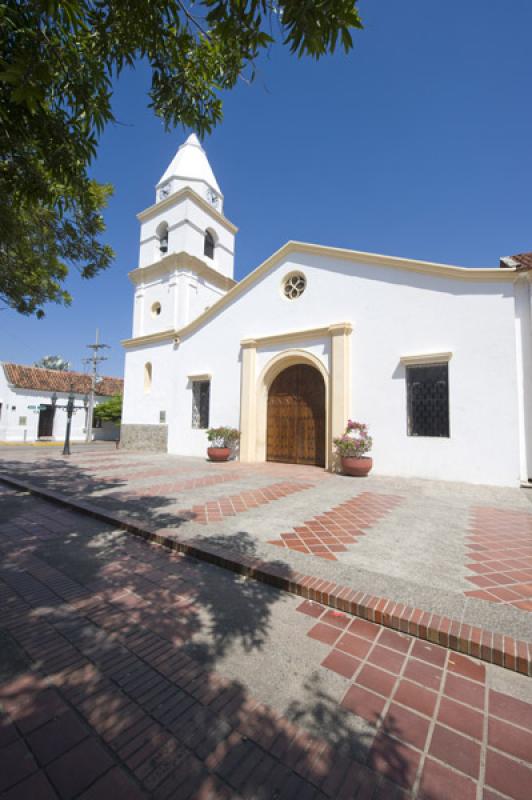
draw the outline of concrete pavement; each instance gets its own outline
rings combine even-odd
[[[532,682],[528,678],[298,598],[215,567],[144,542],[94,520],[6,488],[0,492],[0,590],[2,609],[0,756],[0,796],[8,798],[199,798],[424,798],[434,800],[479,798],[528,800],[532,776]]]
[[[192,544],[218,547],[282,565],[285,569],[344,585],[474,626],[527,641],[532,640],[532,491],[372,476],[360,481],[310,468],[287,465],[212,464],[202,459],[117,451],[103,444],[77,448],[68,461],[56,452],[0,450],[0,474],[26,480],[75,500],[79,498],[104,511],[138,521],[150,529]],[[375,503],[385,508],[375,516]]]

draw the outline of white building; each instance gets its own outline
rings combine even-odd
[[[66,405],[70,394],[74,394],[76,410],[72,417],[71,428],[71,441],[85,441],[88,410],[88,396],[91,386],[91,377],[80,372],[52,370],[2,362],[0,370],[0,442],[64,441],[67,419]],[[118,378],[104,377],[96,385],[95,405],[114,395],[123,393],[123,380]],[[117,426],[112,423],[104,423],[92,430],[92,439],[114,439],[118,437]]]
[[[343,432],[348,418],[367,422],[374,440],[374,473],[515,486],[532,476],[532,370],[531,293],[532,259],[527,255],[502,260],[499,268],[471,269],[290,241],[237,284],[233,279],[235,227],[223,214],[223,196],[199,141],[193,134],[181,148],[157,185],[156,202],[140,214],[141,237],[139,266],[129,274],[135,288],[132,338],[123,342],[126,352],[122,445],[165,450],[177,454],[204,455],[207,426],[229,425],[241,429],[240,461],[250,462],[272,460],[319,464],[334,469],[332,439]]]

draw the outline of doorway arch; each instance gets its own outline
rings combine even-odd
[[[268,401],[270,390],[275,380],[285,370],[294,365],[307,365],[313,368],[321,377],[324,389],[324,421],[323,430],[324,452],[324,467],[329,467],[331,460],[330,448],[331,444],[330,430],[329,375],[324,363],[315,355],[305,350],[291,349],[277,354],[264,366],[257,380],[255,394],[256,404],[255,429],[253,433],[255,444],[254,461],[267,461],[267,437]]]
[[[325,385],[322,375],[314,366],[300,363],[289,366],[280,372],[271,383],[268,392],[266,435],[266,461],[301,464],[325,467],[326,408]]]

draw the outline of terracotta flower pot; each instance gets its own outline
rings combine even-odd
[[[224,462],[228,460],[231,453],[230,448],[226,447],[207,447],[207,452],[209,460],[216,462]]]
[[[373,465],[373,461],[371,457],[364,456],[359,458],[353,457],[341,457],[342,470],[344,474],[357,477],[364,477],[369,473]]]

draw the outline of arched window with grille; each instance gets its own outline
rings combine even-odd
[[[214,259],[215,241],[214,236],[210,230],[205,231],[204,244],[204,255],[211,259]]]

